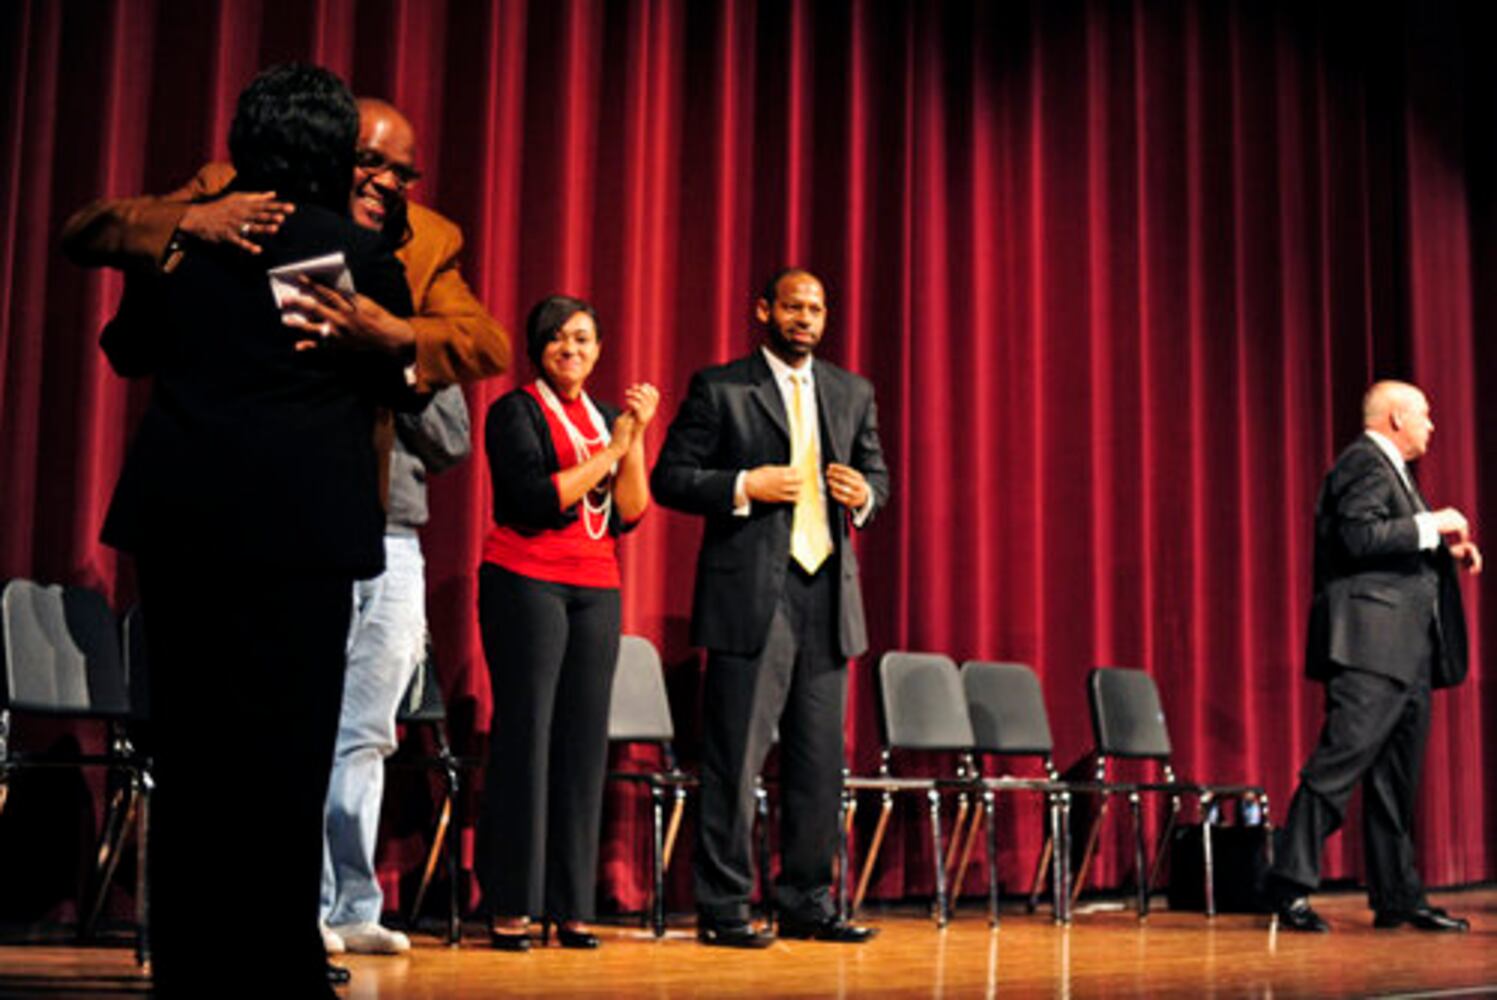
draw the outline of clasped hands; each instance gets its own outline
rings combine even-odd
[[[658,390],[650,382],[631,384],[624,392],[624,409],[615,420],[611,432],[612,438],[610,446],[620,460],[637,443],[643,443],[644,432],[656,414],[660,398]]]
[[[766,503],[795,503],[808,483],[798,468],[786,465],[763,465],[749,471],[744,478],[744,492],[751,501]],[[857,469],[837,463],[830,463],[824,472],[829,496],[839,504],[856,511],[867,503],[870,493],[867,481]]]
[[[1479,547],[1471,540],[1469,522],[1460,511],[1452,507],[1446,507],[1433,512],[1433,523],[1445,541],[1447,549],[1459,565],[1473,574],[1480,574],[1483,562]]]

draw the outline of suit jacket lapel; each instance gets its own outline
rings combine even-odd
[[[821,443],[824,462],[835,462],[841,464],[848,464],[847,446],[850,436],[844,433],[842,425],[845,415],[840,386],[831,375],[831,368],[818,364],[815,379],[817,405],[821,434]]]
[[[754,376],[754,382],[751,395],[778,429],[788,444],[790,440],[788,421],[783,400],[771,369],[758,348],[750,355]]]

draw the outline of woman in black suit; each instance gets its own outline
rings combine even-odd
[[[494,513],[479,574],[479,615],[496,711],[479,833],[478,871],[496,949],[528,950],[530,917],[556,924],[562,946],[594,949],[599,942],[584,926],[592,918],[607,745],[607,717],[621,626],[617,537],[641,519],[649,503],[644,435],[658,405],[658,392],[646,382],[628,387],[623,412],[593,401],[583,388],[598,358],[601,337],[593,308],[575,297],[553,296],[538,303],[527,318],[527,352],[538,378],[495,401],[486,418],[485,441],[493,487]]]
[[[339,713],[353,581],[383,570],[383,524],[374,436],[375,406],[409,402],[400,360],[390,355],[307,347],[306,336],[284,325],[265,271],[278,265],[341,251],[358,290],[399,315],[410,315],[411,303],[401,267],[377,235],[361,230],[347,217],[358,115],[352,96],[334,75],[312,66],[282,66],[262,73],[241,95],[229,138],[240,190],[273,190],[298,207],[253,257],[235,248],[185,241],[178,264],[165,274],[132,273],[120,308],[100,343],[120,375],[154,377],[150,400],[113,495],[103,534],[105,542],[135,555],[146,622],[155,789],[150,846],[153,974],[158,997],[198,997],[222,992],[228,974],[237,996],[332,996],[318,924],[323,811]],[[228,925],[254,946],[255,957],[227,974],[219,963]]]

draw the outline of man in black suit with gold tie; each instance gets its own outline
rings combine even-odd
[[[780,936],[857,943],[874,933],[839,919],[831,894],[843,752],[847,660],[868,647],[858,569],[849,536],[889,499],[889,480],[878,436],[873,388],[867,380],[813,356],[826,324],[825,290],[814,274],[793,268],[774,276],[756,302],[755,315],[763,330],[763,347],[736,361],[696,373],[663,445],[650,485],[659,503],[706,518],[693,595],[692,639],[709,651],[704,702],[702,797],[695,870],[699,939],[710,945],[756,948],[773,941],[748,923],[748,898],[753,885],[751,841],[755,781],[779,724],[782,802],[782,866],[775,888]]]
[[[1425,455],[1433,429],[1428,402],[1418,387],[1386,380],[1369,388],[1362,401],[1365,432],[1342,452],[1323,482],[1315,514],[1315,579],[1307,642],[1307,676],[1326,685],[1326,715],[1319,742],[1302,770],[1268,879],[1268,890],[1281,928],[1322,933],[1330,927],[1310,906],[1307,897],[1318,885],[1323,840],[1341,825],[1352,791],[1361,782],[1370,902],[1378,929],[1408,926],[1431,931],[1465,931],[1469,923],[1428,904],[1414,862],[1412,829],[1419,773],[1428,736],[1431,690],[1461,683],[1467,671],[1466,633],[1455,567],[1480,572],[1481,556],[1464,515],[1452,507],[1430,510],[1410,477],[1407,463]]]

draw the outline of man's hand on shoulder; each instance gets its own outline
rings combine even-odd
[[[274,192],[234,192],[210,201],[192,203],[187,207],[178,226],[180,231],[208,243],[227,243],[254,255],[261,252],[261,246],[248,237],[255,236],[262,237],[274,234],[295,209],[294,203],[277,200]]]
[[[750,501],[764,503],[794,503],[799,496],[803,481],[800,471],[794,467],[781,465],[763,465],[747,472],[744,481],[744,491]]]

